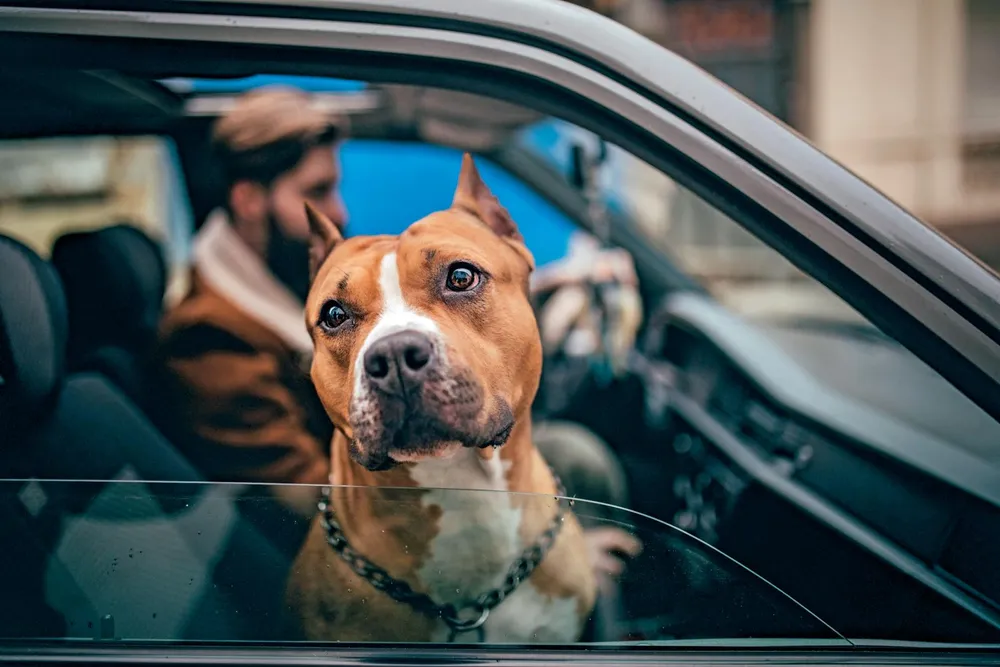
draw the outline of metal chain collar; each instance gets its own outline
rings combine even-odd
[[[565,516],[565,509],[561,503],[547,528],[531,546],[527,547],[511,565],[501,585],[480,595],[473,603],[459,607],[452,604],[439,604],[426,594],[414,590],[407,582],[393,577],[388,572],[354,549],[347,539],[331,508],[329,487],[324,487],[318,506],[321,523],[327,534],[327,540],[331,547],[349,566],[356,574],[393,599],[409,606],[420,613],[434,619],[441,619],[450,629],[448,641],[454,641],[458,634],[477,631],[480,642],[485,638],[483,627],[491,611],[508,597],[523,581],[527,579],[542,561],[552,546],[562,527]],[[553,471],[558,496],[565,496],[565,488]],[[463,620],[458,614],[466,610],[474,612]]]

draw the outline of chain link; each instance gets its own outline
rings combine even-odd
[[[369,582],[375,589],[429,617],[443,620],[451,630],[449,640],[454,640],[456,634],[478,630],[482,638],[482,627],[492,610],[514,592],[521,583],[529,577],[542,561],[554,543],[562,527],[565,517],[565,508],[559,503],[555,514],[547,528],[511,565],[501,585],[479,596],[473,603],[460,607],[450,604],[439,604],[426,594],[415,590],[405,581],[393,577],[389,573],[352,547],[333,513],[330,500],[330,487],[325,487],[318,505],[321,523],[327,535],[327,541],[333,550],[345,561],[355,574]],[[557,496],[565,496],[565,490],[559,478],[552,472],[557,488]],[[459,619],[459,613],[469,609],[475,614],[467,620]]]

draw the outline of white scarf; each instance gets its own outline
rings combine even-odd
[[[311,358],[313,345],[305,325],[304,306],[298,298],[275,277],[258,255],[253,252],[233,230],[224,210],[218,209],[212,212],[194,239],[193,248],[193,263],[198,273],[210,287],[220,293],[235,306],[272,331],[296,352]]]

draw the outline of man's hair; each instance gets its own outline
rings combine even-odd
[[[317,106],[313,97],[299,90],[281,87],[263,89],[244,94],[230,111],[216,121],[212,135],[212,147],[220,168],[227,189],[238,181],[247,180],[269,186],[277,178],[296,167],[308,151],[316,147],[335,143],[342,135],[342,121]]]

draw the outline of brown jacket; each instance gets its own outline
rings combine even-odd
[[[311,351],[300,307],[286,297],[263,266],[225,225],[211,219],[195,241],[195,265],[189,294],[164,317],[156,362],[160,373],[165,428],[195,465],[213,480],[252,482],[325,484],[328,480],[329,450],[332,427],[317,398],[307,370]]]

